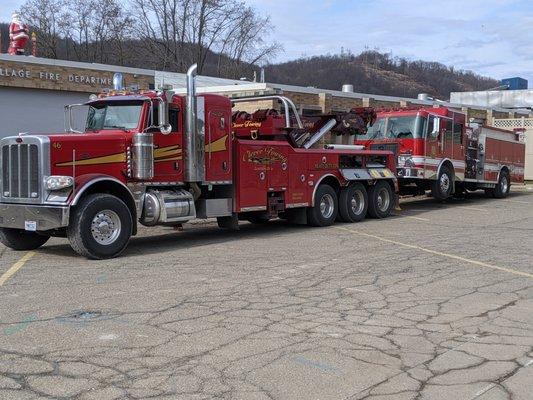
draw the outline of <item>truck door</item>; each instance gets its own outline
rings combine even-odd
[[[425,160],[425,176],[428,178],[436,178],[438,167],[443,159],[448,158],[453,160],[453,120],[449,118],[440,116],[429,115],[428,122],[426,139]]]
[[[465,138],[464,131],[464,124],[456,121],[458,120],[454,120],[453,127],[453,161],[456,177],[461,180],[465,179],[464,178],[466,165],[465,148],[464,142]]]
[[[172,130],[170,134],[164,135],[156,129],[153,130],[154,140],[154,181],[170,182],[182,181],[183,175],[183,146],[182,148],[183,133],[180,113],[178,107],[169,107],[169,122],[172,126]],[[156,111],[153,115],[157,115]]]
[[[205,153],[206,181],[211,182],[230,182],[232,173],[231,166],[231,138],[230,134],[231,124],[231,115],[227,110],[214,108],[209,111],[207,117],[206,135],[205,139],[206,145]]]

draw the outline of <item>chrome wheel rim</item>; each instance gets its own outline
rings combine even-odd
[[[439,180],[439,182],[440,188],[442,193],[447,193],[450,187],[450,179],[448,175],[446,174],[442,174]]]
[[[109,245],[115,242],[121,233],[121,222],[117,213],[111,210],[103,210],[96,214],[91,223],[91,233],[94,240],[101,245]]]
[[[388,210],[391,201],[389,192],[386,188],[381,188],[378,193],[377,198],[377,206],[380,211],[385,212]]]
[[[502,193],[506,193],[508,189],[508,180],[506,176],[502,176],[500,184],[500,186]]]
[[[333,198],[330,194],[327,194],[323,195],[320,201],[320,212],[323,218],[328,219],[332,217],[334,212],[335,207],[335,203]]]
[[[362,192],[358,190],[357,190],[351,198],[350,201],[350,205],[351,209],[354,214],[354,215],[358,215],[362,214],[365,205],[364,202],[364,197]]]

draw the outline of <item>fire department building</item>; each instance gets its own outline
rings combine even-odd
[[[119,71],[123,76],[126,87],[132,87],[140,89],[153,89],[167,83],[177,89],[186,87],[186,78],[185,74],[98,64],[84,63],[0,54],[0,138],[22,132],[34,133],[45,132],[62,132],[64,128],[64,106],[68,104],[77,104],[87,102],[90,95],[112,87],[113,75]],[[293,86],[280,84],[264,83],[199,76],[197,80],[199,91],[223,94],[231,97],[254,96],[266,94],[282,94],[292,99],[301,111],[308,114],[344,110],[360,106],[389,107],[429,106],[436,105],[432,100],[406,98]],[[524,120],[533,118],[529,110],[513,110],[495,107],[489,108],[480,106],[453,104],[441,102],[439,104],[459,109],[466,113],[468,118],[482,119],[489,125],[499,126],[498,121],[513,119]],[[526,180],[533,180],[533,129],[526,132]],[[275,108],[279,106],[271,101],[260,101],[249,106],[253,108]]]

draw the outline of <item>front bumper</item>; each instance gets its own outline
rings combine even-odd
[[[423,169],[414,167],[400,167],[398,168],[397,169],[397,174],[399,178],[407,178],[424,179],[424,173]]]
[[[12,204],[0,203],[0,227],[7,228],[22,229],[42,231],[66,227],[69,222],[69,206],[63,206],[34,205],[16,204]]]

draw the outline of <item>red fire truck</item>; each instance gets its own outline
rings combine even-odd
[[[401,194],[421,194],[430,189],[434,199],[443,200],[456,193],[484,189],[488,195],[498,198],[507,197],[512,182],[523,183],[524,179],[525,145],[515,132],[507,131],[476,124],[468,124],[463,114],[446,107],[429,107],[412,109],[394,109],[378,112],[377,121],[364,135],[359,135],[356,142],[370,149],[389,150],[397,156],[397,173],[399,180]]]
[[[282,111],[260,110],[252,114],[231,111],[234,105],[257,98],[231,100],[225,97],[211,94],[197,95],[195,87],[196,66],[192,66],[187,73],[187,96],[179,96],[172,90],[127,93],[120,90],[95,97],[87,103],[88,113],[84,132],[76,132],[72,127],[71,111],[76,105],[66,106],[67,134],[19,135],[0,140],[1,185],[0,202],[0,241],[12,249],[25,250],[38,248],[52,236],[67,237],[75,252],[90,258],[101,259],[117,256],[125,249],[131,236],[137,233],[137,224],[177,226],[196,218],[216,218],[220,227],[237,229],[239,218],[259,224],[279,216],[295,223],[307,223],[313,226],[327,226],[338,220],[349,222],[360,221],[367,213],[376,218],[388,217],[397,199],[397,180],[393,172],[396,163],[390,151],[364,150],[354,145],[331,145],[326,148],[313,148],[325,134],[348,135],[362,134],[375,115],[371,109],[355,109],[348,113],[323,115],[304,124],[289,98],[272,96],[282,104]]]

